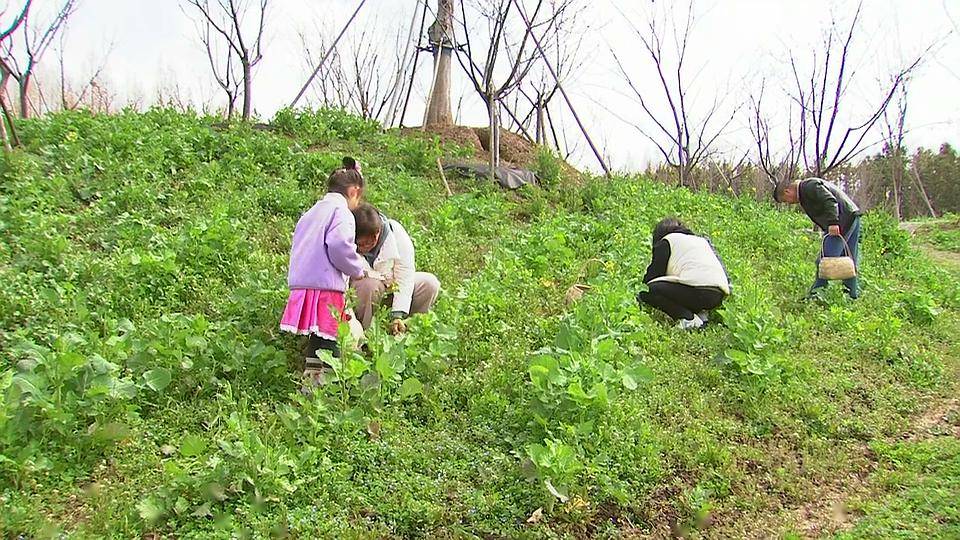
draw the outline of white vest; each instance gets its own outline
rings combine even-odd
[[[665,276],[654,278],[651,282],[661,281],[678,283],[695,287],[714,287],[729,295],[730,291],[728,279],[719,259],[706,239],[694,235],[679,233],[670,233],[663,238],[668,241],[671,249]]]

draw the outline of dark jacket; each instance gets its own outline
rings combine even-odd
[[[840,225],[841,231],[846,232],[851,226],[856,217],[862,215],[858,206],[840,189],[836,185],[819,178],[810,178],[800,182],[798,191],[799,197],[799,203],[810,219],[820,228],[825,231],[832,225]]]

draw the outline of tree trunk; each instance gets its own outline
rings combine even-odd
[[[921,180],[919,173],[919,160],[915,158],[913,165],[913,176],[919,188],[925,203],[932,218],[936,218],[937,216]]]
[[[536,112],[536,144],[546,145],[546,134],[544,112],[544,105],[542,100],[538,100]]]
[[[6,122],[0,117],[0,140],[2,140],[4,151],[8,153],[12,151],[12,147],[9,140],[7,133],[6,126]]]
[[[12,146],[9,139],[7,132],[6,126],[6,122],[4,118],[0,118],[0,140],[2,140],[4,150],[8,153],[12,151]]]
[[[6,69],[4,65],[0,65],[0,103],[4,112],[7,111],[3,101],[10,74]],[[12,151],[12,147],[6,128],[6,114],[2,117],[0,117],[0,138],[2,141],[5,151],[8,152]]]
[[[489,161],[490,172],[489,170],[491,182],[495,182],[495,169],[498,163],[497,158],[497,149],[498,145],[497,136],[496,105],[496,99],[491,93],[487,95],[488,119],[489,130],[488,139]]]
[[[29,118],[29,98],[28,93],[31,80],[31,73],[25,73],[21,78],[19,86],[20,93],[19,97],[20,113],[20,118]]]
[[[251,118],[252,102],[252,70],[249,62],[244,61],[242,66],[243,68],[243,82],[244,90],[242,120],[247,121]]]
[[[68,104],[66,84],[65,68],[65,64],[63,56],[63,50],[60,51],[59,65],[61,101],[61,110],[65,111],[70,109]]]
[[[497,100],[494,100],[493,108],[494,112],[493,125],[494,123],[494,141],[493,150],[495,158],[494,163],[496,167],[499,167],[500,161],[500,144],[501,140],[500,127],[500,119],[499,104]]]
[[[14,117],[6,103],[5,92],[0,92],[0,109],[2,109],[3,117],[0,121],[1,123],[5,118],[9,131],[10,138],[12,142],[12,146],[20,146],[20,141],[16,129]]]
[[[893,186],[893,193],[894,215],[898,223],[902,221],[901,206],[901,201],[900,192],[902,183],[903,163],[898,150],[894,160],[894,168],[892,176]]]
[[[424,126],[453,126],[453,118],[450,97],[450,87],[453,38],[453,21],[454,7],[453,0],[438,0],[437,18],[429,30],[430,41],[434,48],[434,81],[428,103]]]

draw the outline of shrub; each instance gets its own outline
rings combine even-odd
[[[302,143],[306,145],[324,145],[338,139],[343,140],[364,140],[380,132],[381,127],[376,121],[363,119],[339,109],[295,110],[287,108],[279,110],[271,123],[285,134],[296,137]]]
[[[546,189],[554,189],[559,186],[561,180],[562,170],[562,162],[558,156],[549,148],[545,146],[540,146],[537,150],[535,166],[535,170],[540,185]]]

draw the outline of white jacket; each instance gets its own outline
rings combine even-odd
[[[409,314],[413,295],[415,280],[415,255],[413,242],[400,223],[389,218],[386,223],[390,230],[371,269],[365,258],[364,263],[368,269],[374,271],[367,274],[372,278],[379,279],[385,282],[388,287],[396,284],[397,288],[393,296],[393,302],[391,311],[399,311]]]
[[[663,237],[670,245],[670,252],[667,268],[666,275],[652,279],[651,282],[661,281],[678,283],[694,287],[714,287],[729,295],[730,291],[729,281],[723,266],[710,243],[704,238],[690,234],[672,233]]]

